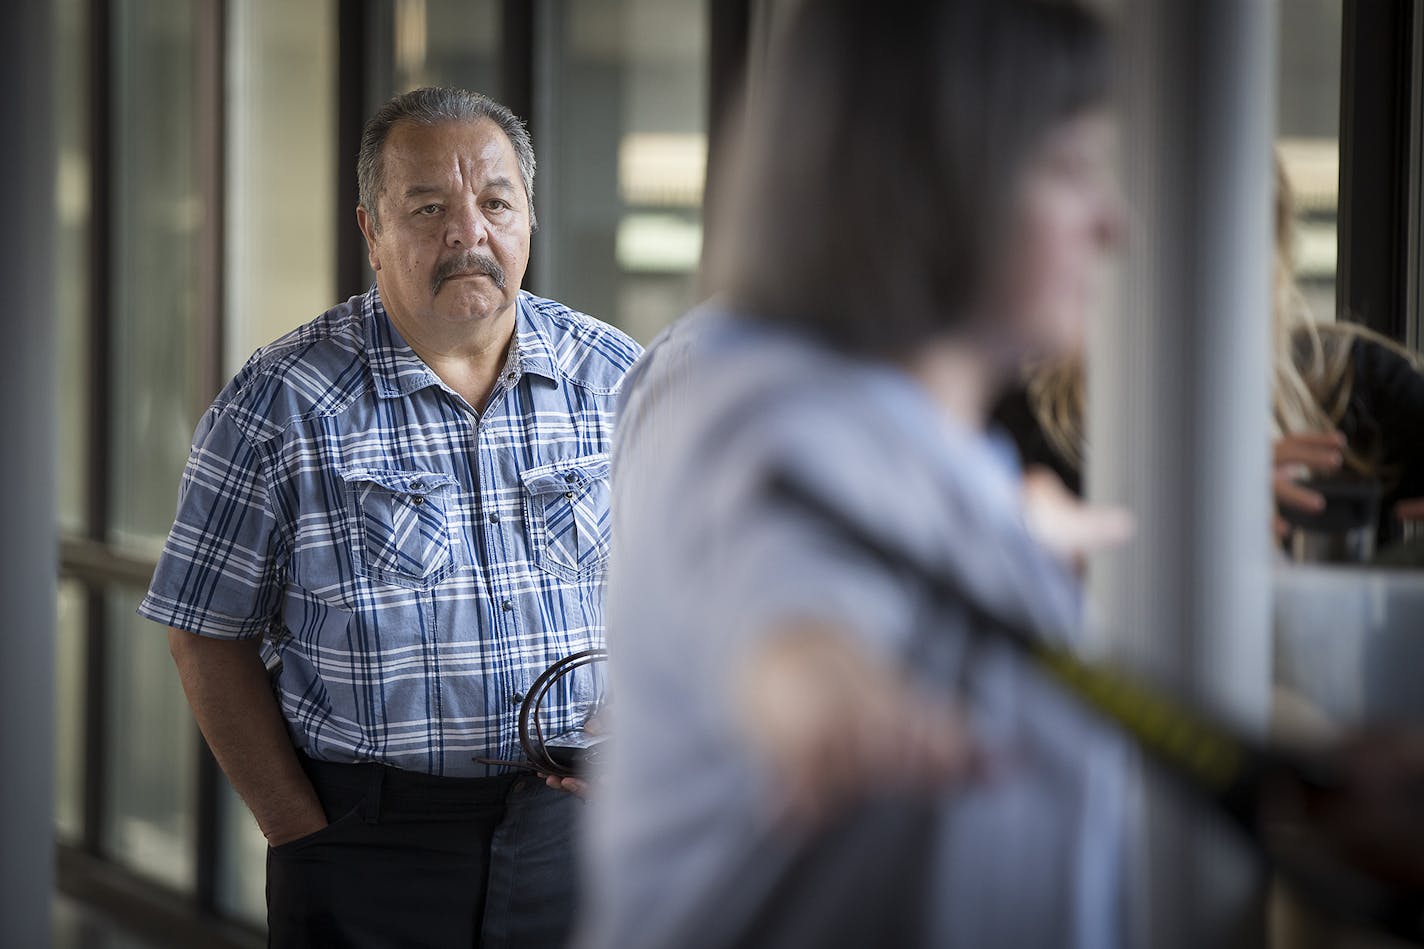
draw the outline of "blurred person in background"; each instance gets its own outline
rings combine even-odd
[[[1380,534],[1386,540],[1396,533],[1396,520],[1424,520],[1424,379],[1418,356],[1393,341],[1358,324],[1342,321],[1316,323],[1295,281],[1292,229],[1295,214],[1291,189],[1282,164],[1276,161],[1274,300],[1271,313],[1274,357],[1272,413],[1277,438],[1274,444],[1274,495],[1279,506],[1314,513],[1325,507],[1325,497],[1300,481],[1306,478],[1341,474],[1380,481],[1382,490]],[[1013,436],[1025,467],[1036,510],[1050,511],[1065,489],[1080,494],[1084,454],[1085,387],[1082,357],[1075,353],[1068,358],[1034,363],[1025,374],[1025,383],[997,405],[994,418]],[[1274,525],[1278,537],[1287,533],[1287,522],[1278,515]]]
[[[746,119],[728,213],[716,222],[711,284],[721,297],[668,330],[628,378],[615,450],[614,548],[609,589],[613,755],[592,806],[588,899],[578,944],[585,949],[740,946],[1110,947],[1120,943],[1124,787],[1118,744],[1013,656],[970,635],[976,607],[1052,636],[1079,629],[1080,593],[1070,568],[1027,532],[1012,452],[985,431],[991,406],[1025,359],[1061,356],[1077,348],[1122,232],[1120,201],[1110,170],[1109,39],[1102,23],[1076,4],[1054,0],[917,0],[887,10],[852,0],[800,4],[773,45]],[[797,479],[862,525],[959,581],[963,608],[937,605],[913,582],[843,542],[770,489],[778,474]]]
[[[572,824],[579,802],[533,776],[475,760],[514,757],[522,693],[556,659],[603,643],[602,586],[608,547],[608,472],[616,393],[641,349],[609,325],[521,290],[533,227],[534,152],[525,125],[505,107],[462,89],[420,89],[392,99],[365,126],[358,164],[360,203],[357,212],[377,284],[256,353],[203,415],[181,485],[177,518],[140,613],[170,627],[169,642],[190,704],[210,748],[268,839],[267,885],[270,944],[277,947],[563,946],[573,913]],[[595,679],[583,671],[560,681],[544,707],[546,724],[558,732],[580,725],[597,698]]]

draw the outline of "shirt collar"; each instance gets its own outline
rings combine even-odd
[[[367,357],[377,393],[381,398],[398,398],[433,385],[445,387],[439,377],[411,348],[394,326],[383,306],[378,287],[373,285],[362,299],[367,328]],[[520,292],[517,302],[514,347],[504,371],[512,370],[521,375],[527,373],[543,377],[558,385],[561,376],[554,358],[554,353],[544,322],[529,301],[528,294]]]
[[[518,298],[515,348],[518,372],[538,375],[552,382],[556,385],[561,381],[562,373],[556,359],[547,319],[533,304],[528,293],[521,291]]]

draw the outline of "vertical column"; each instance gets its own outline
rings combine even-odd
[[[1095,329],[1090,345],[1089,491],[1093,499],[1127,505],[1138,517],[1139,533],[1130,547],[1102,560],[1092,577],[1094,601],[1116,653],[1160,682],[1248,726],[1265,727],[1270,675],[1269,413],[1275,45],[1273,0],[1198,0],[1190,2],[1119,2],[1122,56],[1123,172],[1132,222],[1116,312]],[[1241,848],[1212,818],[1176,797],[1149,775],[1143,785],[1141,825],[1133,847],[1131,944],[1156,946],[1259,945],[1259,886]]]
[[[0,181],[7,182],[12,218],[0,232],[0,284],[5,287],[4,343],[0,348],[0,439],[9,457],[0,474],[0,524],[4,525],[0,572],[0,603],[4,604],[5,645],[0,665],[0,756],[6,764],[0,787],[0,913],[7,945],[49,946],[54,867],[52,821],[55,597],[57,550],[54,526],[54,356],[53,243],[55,142],[52,114],[52,13],[46,0],[18,0],[5,8],[5,29],[0,31],[0,126],[7,130],[7,146],[0,150]]]
[[[1408,88],[1408,155],[1407,188],[1408,194],[1405,277],[1406,281],[1406,328],[1405,343],[1416,351],[1424,351],[1424,0],[1411,0],[1408,19],[1410,30],[1408,59],[1410,64]],[[1418,531],[1419,527],[1407,527],[1406,531]]]

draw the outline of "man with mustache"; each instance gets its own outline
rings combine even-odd
[[[182,483],[177,518],[140,613],[169,627],[170,646],[196,719],[222,767],[267,837],[271,946],[561,946],[573,910],[571,820],[578,801],[531,774],[477,760],[518,758],[517,719],[524,694],[542,670],[566,655],[603,643],[603,570],[609,547],[608,472],[615,397],[640,347],[611,326],[521,290],[534,225],[532,144],[523,123],[502,105],[460,89],[422,89],[394,98],[367,123],[359,155],[359,219],[377,284],[255,354],[202,417]],[[584,667],[548,694],[542,718],[546,734],[580,726],[599,696],[594,667]]]

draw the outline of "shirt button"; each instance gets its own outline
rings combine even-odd
[[[574,492],[566,492],[564,496],[567,499],[573,500],[576,496]]]
[[[507,612],[513,610],[513,605],[512,600],[508,599],[504,599],[501,603],[502,610]]]
[[[525,699],[525,695],[521,692],[515,691],[510,697],[511,704],[518,706],[522,705]]]
[[[423,482],[418,480],[411,482],[411,489],[414,491],[418,491],[422,490],[423,486]]]
[[[517,374],[514,372],[510,372],[506,377],[508,381],[512,382],[517,379]]]
[[[413,504],[419,505],[424,503],[425,498],[421,495],[411,495],[410,499]]]
[[[574,472],[567,472],[565,478],[566,482],[571,483],[575,483],[578,479],[578,475]]]
[[[490,513],[488,516],[489,523],[494,524],[498,524],[500,520],[499,516],[495,513]]]

